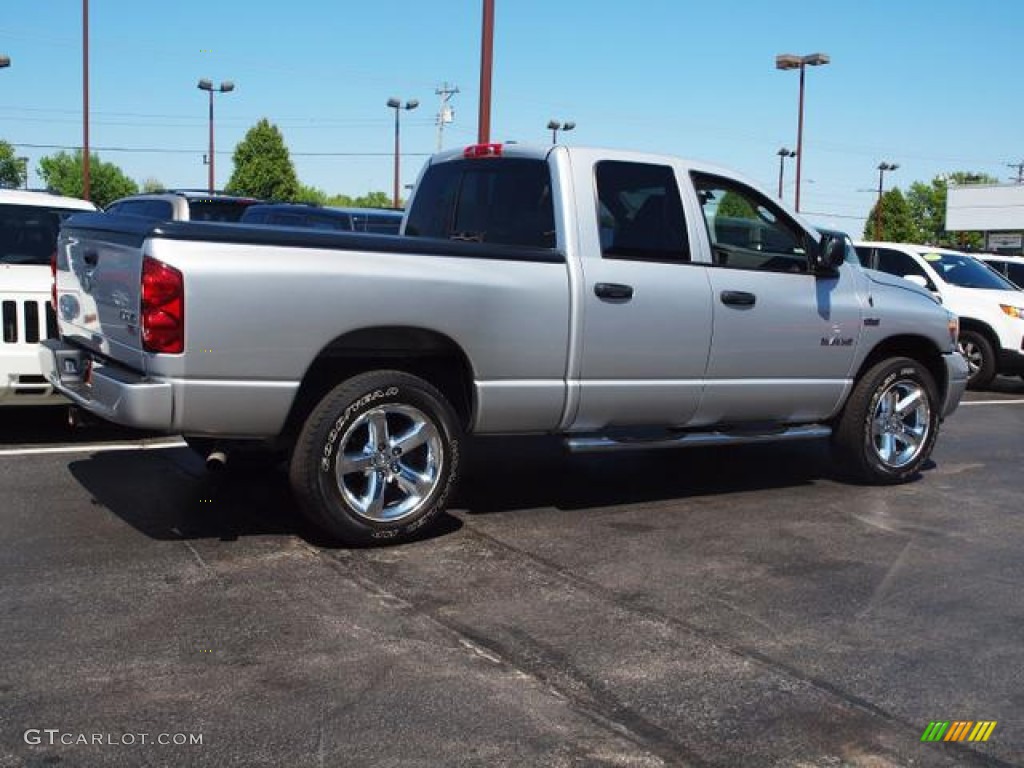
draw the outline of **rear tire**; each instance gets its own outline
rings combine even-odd
[[[360,545],[401,542],[421,533],[442,514],[456,484],[459,463],[460,433],[457,416],[443,394],[425,380],[400,371],[379,371],[358,375],[333,388],[314,409],[303,426],[292,456],[289,477],[298,501],[311,522],[338,542]]]
[[[894,358],[880,362],[867,371],[855,385],[833,435],[833,442],[842,463],[843,470],[855,480],[872,484],[894,484],[904,482],[915,475],[930,455],[938,432],[939,405],[936,385],[929,371],[917,361],[909,358]]]
[[[960,351],[967,360],[969,369],[968,388],[975,390],[987,387],[992,381],[996,373],[996,358],[993,346],[986,336],[979,332],[972,330],[962,330],[958,342]]]

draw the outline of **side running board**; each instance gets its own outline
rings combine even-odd
[[[565,445],[571,453],[589,453],[697,446],[749,444],[767,442],[791,441],[824,438],[830,436],[832,432],[830,427],[818,425],[805,425],[785,428],[776,431],[758,432],[731,431],[689,432],[663,437],[628,439],[615,438],[602,435],[571,436],[565,439]]]

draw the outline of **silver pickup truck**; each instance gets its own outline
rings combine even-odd
[[[593,149],[490,144],[436,155],[422,171],[399,237],[206,223],[156,223],[135,217],[98,214],[75,216],[61,231],[55,289],[61,339],[41,345],[42,365],[53,385],[80,407],[118,424],[178,433],[216,460],[253,446],[285,453],[296,497],[311,519],[337,540],[359,543],[408,539],[436,519],[452,495],[464,434],[558,433],[575,452],[832,437],[843,470],[861,482],[896,483],[914,476],[932,451],[940,422],[956,408],[965,388],[968,366],[956,350],[957,318],[911,282],[860,268],[845,235],[818,232],[748,181],[720,167],[663,156]]]

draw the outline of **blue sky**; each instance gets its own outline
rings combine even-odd
[[[810,220],[859,233],[878,184],[878,162],[900,163],[885,183],[902,187],[954,170],[982,171],[1006,180],[1016,172],[1005,164],[1024,160],[1024,105],[1019,88],[1023,56],[1024,4],[1007,0],[772,2],[753,0],[695,3],[684,0],[596,1],[496,0],[492,138],[547,144],[549,118],[576,121],[567,143],[656,151],[707,160],[735,168],[775,191],[780,147],[796,145],[798,74],[774,69],[775,54],[826,52],[833,63],[807,71],[802,208]],[[403,182],[409,183],[437,142],[435,88],[456,83],[455,120],[445,131],[445,147],[475,142],[478,107],[482,0],[359,0],[297,0],[274,4],[218,0],[178,0],[170,5],[124,0],[90,0],[92,147],[139,181],[152,177],[169,186],[206,186],[207,100],[195,85],[200,77],[235,81],[237,90],[216,99],[218,186],[228,181],[231,149],[258,119],[266,116],[281,129],[303,183],[353,195],[392,188],[393,112],[384,105],[389,96],[420,99],[419,109],[402,114]],[[34,171],[38,157],[81,142],[81,0],[2,0],[0,50],[13,64],[0,72],[0,137],[17,145]],[[793,163],[787,163],[786,199],[792,203]]]

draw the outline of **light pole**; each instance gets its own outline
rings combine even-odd
[[[798,129],[796,155],[796,171],[795,208],[799,213],[800,207],[800,200],[803,150],[802,145],[805,78],[805,66],[818,66],[830,63],[830,57],[823,53],[814,53],[803,56],[799,56],[791,54],[776,55],[776,68],[781,70],[800,69],[798,119]]]
[[[209,96],[209,122],[208,191],[211,196],[215,189],[215,153],[214,126],[214,93],[226,93],[234,90],[234,84],[230,81],[223,81],[220,86],[215,88],[211,80],[204,78],[198,81],[197,87],[201,90],[208,92]]]
[[[883,176],[886,171],[893,171],[898,169],[899,165],[894,163],[890,163],[883,161],[877,167],[879,172],[878,195],[876,206],[875,225],[875,240],[881,240],[881,235],[883,215],[882,208],[883,184]]]
[[[91,201],[91,155],[89,129],[90,125],[89,86],[89,9],[88,0],[83,0],[82,7],[83,22],[82,27],[83,39],[82,43],[83,61],[82,71],[83,75],[83,151],[82,155],[83,199]]]
[[[552,144],[556,144],[558,131],[572,131],[576,126],[575,122],[569,121],[561,122],[552,119],[547,123],[547,128],[552,131]]]
[[[783,187],[784,165],[785,159],[788,157],[795,157],[797,152],[784,147],[779,149],[777,153],[779,157],[778,197],[781,201],[783,197]]]
[[[388,99],[387,106],[395,110],[394,147],[394,172],[393,195],[393,207],[397,210],[400,206],[400,110],[414,110],[419,104],[418,100],[414,99],[407,101],[403,104],[400,98],[393,97]]]

